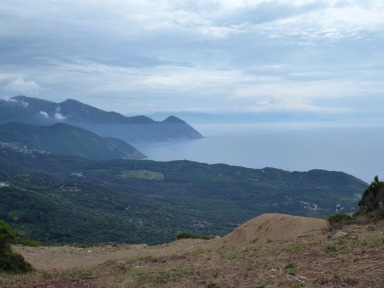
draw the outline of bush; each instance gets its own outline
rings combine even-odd
[[[177,235],[176,239],[201,239],[208,240],[212,238],[206,235],[194,234],[187,232],[182,232],[178,234]]]
[[[10,244],[16,237],[15,233],[11,229],[9,225],[4,222],[5,221],[0,220],[0,271],[15,273],[23,273],[27,272],[32,271],[32,265],[25,261],[23,256],[17,253],[12,252]]]
[[[17,253],[9,252],[4,254],[0,255],[0,271],[10,272],[16,274],[29,272],[33,270],[32,266],[30,263],[26,262],[23,256]]]
[[[15,233],[11,230],[10,226],[6,224],[3,220],[0,220],[0,255],[8,252],[11,251],[10,245],[11,241],[15,239],[16,237]]]
[[[327,217],[327,219],[332,229],[339,229],[344,226],[353,223],[353,218],[351,215],[347,214],[334,214],[336,215],[331,215]]]

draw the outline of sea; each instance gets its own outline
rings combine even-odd
[[[382,180],[384,176],[384,126],[373,123],[366,123],[358,121],[352,122],[348,121],[344,122],[336,122],[257,123],[215,124],[197,124],[192,126],[202,134],[204,138],[194,140],[140,145],[135,146],[146,155],[149,160],[165,161],[178,160],[188,160],[211,164],[221,163],[258,169],[270,167],[291,171],[307,171],[313,169],[322,169],[332,171],[341,171],[354,176],[368,183],[372,181],[376,175]]]

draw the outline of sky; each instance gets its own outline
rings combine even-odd
[[[380,0],[152,0],[33,0],[1,0],[0,5],[0,98],[24,95],[59,102],[71,98],[108,111],[115,111],[125,114],[145,114],[162,111],[182,111],[216,113],[245,112],[250,113],[304,113],[328,116],[337,115],[359,118],[382,118],[384,107],[384,1]]]

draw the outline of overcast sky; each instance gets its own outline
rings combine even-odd
[[[243,112],[308,112],[345,115],[381,115],[384,111],[384,1],[380,0],[132,0],[1,0],[0,8],[0,97],[5,98],[21,94],[59,102],[71,98],[109,111],[113,110],[126,114],[143,114],[156,111]]]

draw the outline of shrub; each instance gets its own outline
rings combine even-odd
[[[206,235],[194,234],[187,232],[182,232],[178,234],[177,234],[176,238],[179,239],[201,239],[208,240],[212,238]]]
[[[329,215],[327,219],[332,229],[339,229],[344,226],[352,223],[353,222],[353,218],[351,215],[347,214],[336,214],[334,215]]]
[[[11,230],[10,226],[6,224],[3,220],[0,220],[0,255],[1,255],[7,252],[11,251],[10,245],[11,241],[15,239],[16,237],[15,233]]]
[[[10,272],[16,274],[29,272],[33,270],[31,264],[25,261],[24,257],[17,253],[9,252],[4,254],[0,255],[0,271]]]
[[[12,252],[10,244],[16,237],[15,233],[11,229],[9,225],[4,222],[5,221],[0,220],[0,271],[15,273],[23,273],[27,272],[32,271],[32,265],[25,261],[23,256],[17,253]]]

